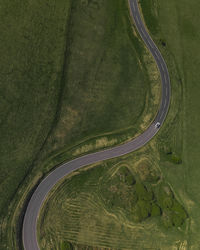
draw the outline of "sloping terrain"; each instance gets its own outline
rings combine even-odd
[[[140,2],[146,24],[150,32],[164,56],[168,66],[170,74],[172,87],[172,100],[167,120],[157,137],[153,139],[147,147],[141,150],[141,155],[137,152],[133,154],[133,158],[139,160],[144,157],[150,158],[152,162],[152,166],[159,166],[163,179],[169,184],[177,199],[187,212],[188,218],[183,226],[175,229],[163,229],[159,222],[147,220],[141,224],[137,224],[137,228],[144,228],[143,234],[141,230],[138,237],[133,232],[126,238],[128,220],[119,227],[119,221],[125,220],[123,216],[117,215],[116,217],[108,214],[102,209],[101,213],[96,211],[101,205],[96,206],[92,211],[93,217],[87,218],[88,210],[83,210],[87,207],[92,207],[97,198],[96,196],[85,196],[83,209],[77,210],[77,203],[67,203],[71,200],[67,200],[62,209],[65,211],[66,215],[62,221],[56,220],[55,228],[59,228],[65,232],[71,227],[72,229],[74,224],[67,224],[69,220],[73,220],[75,211],[83,212],[82,217],[86,216],[87,220],[82,224],[80,223],[72,233],[61,234],[60,238],[49,230],[41,242],[41,245],[49,242],[48,240],[53,236],[57,243],[64,239],[76,245],[77,242],[84,241],[86,245],[106,246],[108,249],[112,245],[114,249],[118,249],[123,245],[123,249],[190,249],[199,249],[200,242],[199,241],[199,188],[199,123],[198,113],[199,107],[199,87],[198,83],[199,79],[199,41],[200,39],[198,30],[199,24],[198,14],[199,4],[196,0],[188,2],[184,0],[178,1],[153,1],[144,0]],[[105,230],[102,238],[107,240],[107,246],[104,242],[100,245],[100,239],[91,243],[87,237],[97,228],[95,223],[104,225],[96,231],[102,232],[102,228]],[[89,234],[79,234],[79,237],[75,237],[75,231],[83,227]],[[50,210],[45,218],[48,226],[48,217],[54,214],[56,219],[56,213]],[[50,197],[48,206],[52,209],[51,203],[55,194]],[[81,199],[81,194],[74,194],[73,199]],[[151,233],[151,239],[144,234],[146,231]],[[63,200],[68,197],[66,190],[63,195]],[[135,246],[129,244],[132,236]],[[97,239],[97,234],[93,233],[92,239]],[[73,191],[77,185],[75,182],[72,188]],[[122,234],[126,240],[119,238]],[[103,177],[103,169],[99,177]],[[96,187],[96,181],[93,187],[94,191]],[[109,225],[110,232],[105,226]],[[131,232],[131,225],[127,231]],[[107,215],[107,224],[104,222]],[[72,215],[70,219],[66,214]],[[87,176],[88,180],[93,177]],[[92,194],[92,187],[89,189]],[[99,216],[94,216],[96,212]],[[112,236],[107,238],[107,234]],[[127,246],[122,244],[127,242]],[[85,184],[87,189],[87,181]],[[115,234],[117,230],[117,237]]]
[[[53,1],[49,3],[38,0],[36,1],[2,1],[0,24],[2,35],[0,42],[1,57],[0,61],[1,67],[0,72],[1,76],[0,89],[1,102],[0,109],[1,118],[0,123],[1,142],[0,149],[1,182],[0,189],[2,194],[0,200],[1,222],[1,250],[8,247],[12,249],[16,234],[20,239],[20,225],[23,212],[23,203],[26,199],[26,195],[42,176],[53,167],[63,161],[81,154],[117,144],[130,139],[145,129],[154,117],[159,103],[159,75],[153,59],[138,38],[137,33],[133,36],[130,22],[128,18],[128,8],[126,3],[122,1]]]
[[[181,204],[177,199],[174,192],[166,182],[160,171],[156,158],[160,155],[153,142],[138,152],[131,154],[120,159],[110,160],[104,163],[89,167],[72,174],[54,188],[49,197],[42,210],[38,226],[38,236],[41,249],[62,249],[61,246],[67,243],[73,245],[72,249],[109,249],[172,249],[175,247],[180,247],[184,242],[187,213]]]

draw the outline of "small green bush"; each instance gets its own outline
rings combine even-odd
[[[181,157],[176,155],[172,155],[172,159],[171,157],[173,163],[177,164],[181,164],[182,162],[182,161]]]
[[[172,206],[173,201],[174,197],[172,192],[169,186],[165,185],[162,185],[159,187],[159,191],[156,196],[157,201],[159,206],[163,209],[165,209]]]
[[[161,205],[163,205],[163,209],[165,209],[172,208],[173,204],[173,198],[169,197],[168,197],[163,200],[163,204]]]
[[[175,214],[181,218],[185,219],[187,218],[187,214],[183,207],[182,206],[178,201],[174,200],[174,204],[173,204],[172,208],[171,208],[174,213]]]
[[[153,203],[152,205],[151,216],[153,217],[161,215],[161,210],[159,206],[157,204]]]
[[[61,250],[74,250],[74,249],[73,245],[69,242],[65,241],[66,242],[62,242],[61,246]]]
[[[127,175],[129,176],[125,176],[125,183],[128,185],[133,185],[137,182],[136,181],[133,175],[131,174]]]
[[[152,191],[148,191],[147,188],[141,183],[139,182],[135,184],[135,190],[137,195],[140,200],[142,200],[149,201],[153,199],[153,193]]]
[[[151,203],[147,201],[139,200],[136,205],[136,216],[137,216],[139,221],[141,221],[145,219],[150,216],[151,210],[152,210],[151,205]]]
[[[130,195],[130,201],[132,206],[133,206],[137,203],[138,199],[138,197],[135,191],[133,191]]]
[[[184,220],[183,219],[183,218],[175,214],[173,214],[172,217],[172,222],[174,226],[178,227],[182,225]]]
[[[170,215],[166,216],[167,215],[163,216],[162,220],[163,218],[163,224],[166,228],[170,228],[173,227],[173,223],[172,219]]]

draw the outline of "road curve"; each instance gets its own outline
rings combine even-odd
[[[117,146],[113,148],[104,150],[99,152],[89,154],[78,158],[64,164],[57,168],[48,175],[39,185],[33,194],[28,204],[24,217],[22,233],[24,249],[27,250],[39,250],[39,246],[37,240],[37,234],[36,230],[37,220],[41,208],[49,192],[53,187],[57,183],[64,177],[70,173],[87,165],[95,163],[101,161],[124,155],[138,149],[144,145],[153,138],[159,129],[154,127],[158,121],[161,125],[164,121],[167,114],[170,103],[170,80],[168,70],[165,62],[161,54],[148,33],[145,27],[141,18],[137,0],[129,0],[130,12],[139,33],[144,42],[152,54],[157,64],[158,68],[160,72],[162,88],[162,96],[160,106],[160,108],[154,121],[146,131],[131,141],[127,143]]]

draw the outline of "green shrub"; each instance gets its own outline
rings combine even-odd
[[[133,206],[137,203],[138,199],[138,197],[135,191],[134,191],[130,194],[130,198],[131,206]]]
[[[153,193],[152,191],[148,191],[145,186],[141,183],[140,184],[139,182],[135,184],[135,190],[137,195],[140,200],[142,200],[149,201],[153,199]]]
[[[147,201],[141,200],[139,200],[136,205],[136,210],[135,208],[136,216],[138,219],[138,221],[141,221],[145,219],[150,216],[150,214],[152,209],[151,207],[151,203]]]
[[[187,214],[184,209],[178,201],[174,198],[173,200],[173,204],[169,209],[169,207],[164,209],[164,212],[165,216],[163,221],[165,226],[166,227],[168,228],[173,226],[178,227],[180,226],[185,222],[183,221],[187,218]]]
[[[137,182],[136,181],[134,177],[130,171],[127,167],[121,167],[118,172],[119,175],[127,185],[133,185]]]
[[[74,248],[72,244],[69,242],[65,241],[61,243],[61,250],[74,250]]]
[[[153,203],[152,206],[151,215],[152,217],[161,215],[161,210],[159,206],[157,204]]]
[[[131,173],[127,176],[125,176],[125,183],[128,185],[133,185],[137,182],[136,181],[133,175]]]
[[[182,161],[181,157],[180,157],[176,155],[172,155],[172,159],[171,157],[173,163],[177,164],[181,164],[182,162]]]
[[[168,197],[163,200],[163,205],[162,203],[163,207],[162,205],[163,209],[165,209],[172,208],[173,204],[173,198],[172,197]]]
[[[184,221],[185,220],[181,217],[175,214],[173,214],[172,217],[172,222],[174,226],[178,227],[182,225]]]
[[[171,208],[175,215],[176,215],[183,219],[183,220],[187,218],[187,214],[183,207],[182,206],[178,201],[174,200],[174,204],[173,204],[172,208]]]
[[[173,221],[170,215],[167,215],[165,214],[162,219],[163,219],[163,224],[166,228],[170,228],[173,227]]]
[[[174,197],[172,192],[169,186],[167,185],[160,185],[159,187],[159,191],[156,196],[156,198],[160,207],[163,209],[165,209],[172,206],[173,201]]]
[[[168,185],[164,184],[159,187],[159,191],[156,196],[157,202],[161,209],[163,214],[163,223],[165,227],[169,228],[173,226],[177,227],[182,225],[184,221],[187,217],[187,213],[186,212],[180,203],[176,200],[172,191]]]

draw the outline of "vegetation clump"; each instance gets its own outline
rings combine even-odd
[[[176,155],[172,155],[172,159],[171,157],[173,163],[177,164],[181,164],[182,162],[182,160],[180,156]]]
[[[143,164],[139,164],[137,168],[137,172],[139,173],[139,178],[140,176],[141,181],[146,182],[157,183],[160,178],[160,174],[157,172],[159,171],[154,168],[149,168],[151,167],[147,164],[141,163]]]
[[[60,249],[63,250],[74,250],[74,249],[73,245],[69,242],[67,241],[63,241],[62,243],[61,241]]]
[[[77,249],[82,250],[93,250],[94,248],[93,246],[84,245],[80,244],[77,244],[73,243],[73,244],[67,241],[63,241],[62,243],[61,241],[60,248],[58,249],[63,250],[73,250]],[[97,248],[95,247],[96,248],[94,249],[99,249]]]
[[[130,217],[133,221],[137,222],[141,222],[150,217],[161,217],[164,226],[168,228],[171,227],[178,227],[182,225],[187,217],[187,214],[182,206],[176,199],[171,189],[168,185],[163,182],[159,183],[156,185],[151,183],[151,178],[145,177],[145,180],[150,180],[145,182],[136,176],[133,175],[130,170],[126,167],[121,167],[116,174],[109,179],[110,187],[107,186],[108,180],[106,180],[106,185],[102,187],[105,188],[102,193],[103,193],[104,200],[107,206],[112,209],[123,210],[126,215]],[[158,180],[161,179],[157,177]]]
[[[153,217],[161,215],[161,210],[159,206],[157,204],[153,203],[152,206],[151,212],[151,216]]]
[[[181,164],[182,163],[182,159],[180,155],[175,152],[172,151],[171,148],[168,148],[164,151],[166,151],[166,156],[167,154],[168,160],[169,160],[175,164]]]

